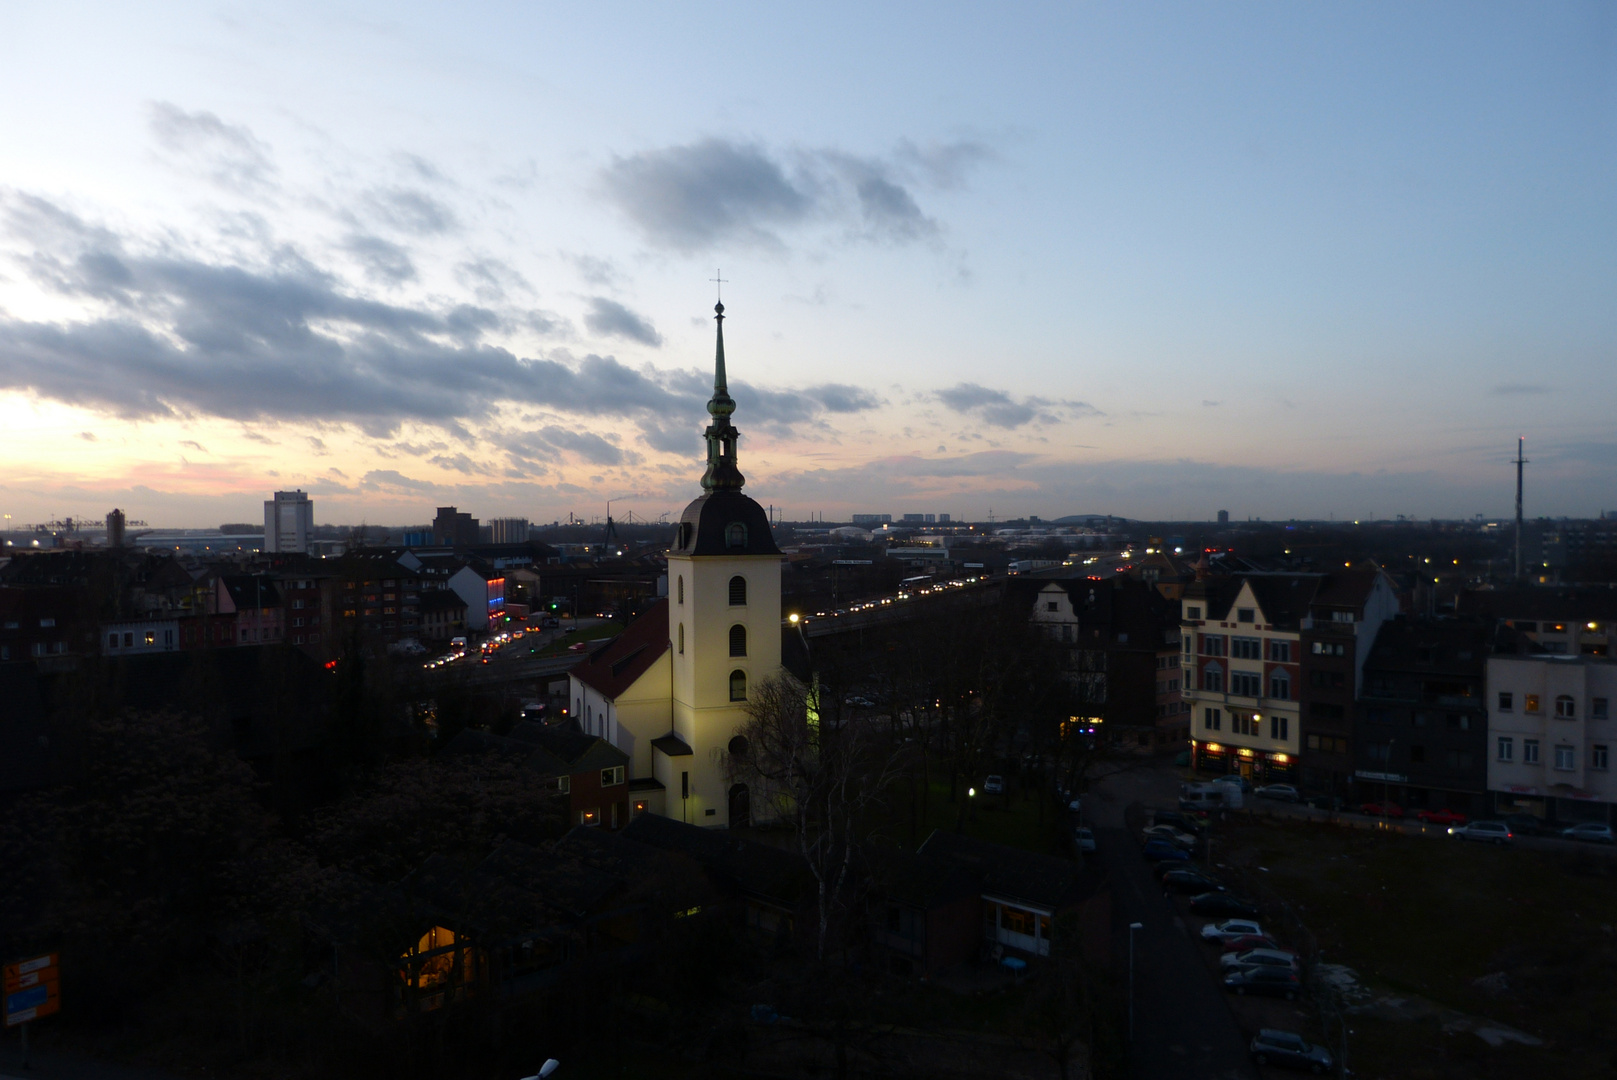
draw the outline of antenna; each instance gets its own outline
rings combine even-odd
[[[1523,575],[1522,548],[1523,516],[1523,488],[1524,466],[1527,462],[1524,456],[1524,437],[1518,437],[1518,454],[1515,460],[1516,468],[1516,492],[1514,554],[1515,579],[1519,582]]]

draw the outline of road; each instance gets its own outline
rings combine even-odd
[[[1119,957],[1127,958],[1129,923],[1142,923],[1134,941],[1134,1036],[1130,1051],[1130,1075],[1137,1080],[1254,1080],[1258,1075],[1248,1053],[1248,1038],[1239,1028],[1223,991],[1210,972],[1202,944],[1150,874],[1137,841],[1125,823],[1125,812],[1130,803],[1171,807],[1176,804],[1178,781],[1170,768],[1131,770],[1111,776],[1091,790],[1085,810],[1097,837],[1097,861],[1113,882],[1115,932]]]

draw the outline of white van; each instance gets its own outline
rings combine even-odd
[[[1179,800],[1179,809],[1186,810],[1213,811],[1222,808],[1226,805],[1226,796],[1225,785],[1213,784],[1182,784]]]

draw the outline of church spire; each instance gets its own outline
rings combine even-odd
[[[722,301],[715,305],[716,347],[714,392],[707,406],[712,421],[704,433],[707,446],[707,465],[701,486],[707,491],[729,490],[740,491],[745,481],[737,466],[737,443],[740,433],[731,425],[730,418],[736,406],[728,392],[722,326],[725,315]]]

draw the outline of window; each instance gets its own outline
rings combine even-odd
[[[1529,694],[1525,696],[1524,710],[1528,713],[1538,713],[1540,710],[1540,700],[1539,695]]]
[[[1273,662],[1288,663],[1292,660],[1291,641],[1271,639],[1268,643],[1268,659]]]
[[[1194,650],[1194,640],[1192,635],[1187,634],[1183,639],[1182,643],[1183,647],[1183,651],[1185,655],[1192,655]]]
[[[1449,771],[1462,772],[1468,770],[1472,767],[1472,755],[1469,751],[1455,750],[1449,750],[1446,754],[1446,760]]]
[[[1345,719],[1345,707],[1339,704],[1315,701],[1310,703],[1310,714],[1315,720],[1328,721],[1340,721]]]
[[[1422,745],[1411,745],[1409,753],[1411,763],[1423,763],[1425,760],[1425,747]]]
[[[1455,714],[1451,713],[1446,715],[1446,724],[1449,729],[1454,730],[1470,730],[1470,716],[1465,714]]]
[[[1514,757],[1514,741],[1512,737],[1501,736],[1496,739],[1496,756],[1498,761],[1504,763],[1512,762]]]
[[[1497,710],[1500,712],[1513,712],[1513,694],[1510,692],[1500,692],[1497,696]]]
[[[1258,660],[1261,656],[1261,639],[1245,637],[1233,637],[1231,641],[1231,658]]]
[[[1390,758],[1391,743],[1372,743],[1365,746],[1367,761],[1377,764],[1387,764]]]
[[[677,650],[680,655],[683,655],[685,651],[685,633],[683,623],[679,623],[677,629]]]
[[[579,824],[592,827],[600,825],[600,814],[598,808],[592,808],[579,811]]]
[[[682,605],[685,601],[685,590],[683,576],[679,575],[677,579],[677,602]]]
[[[608,787],[622,784],[624,779],[624,766],[608,767],[601,770],[601,787]]]
[[[1221,635],[1202,635],[1202,654],[1209,656],[1222,656],[1225,652],[1225,638]]]
[[[1291,681],[1289,675],[1283,671],[1273,671],[1270,678],[1270,697],[1279,700],[1290,700]]]
[[[1046,610],[1049,612],[1057,612],[1059,609],[1059,605],[1058,601],[1053,600],[1046,603]]]
[[[1591,747],[1589,761],[1589,768],[1603,771],[1609,769],[1609,747],[1605,744],[1596,744]]]
[[[1261,734],[1258,725],[1258,717],[1253,714],[1234,712],[1232,716],[1232,733],[1240,735],[1256,735]]]
[[[746,688],[746,673],[740,670],[734,670],[729,676],[729,696],[731,701],[747,701]]]
[[[1074,639],[1074,627],[1070,624],[1063,624],[1061,628],[1061,639],[1063,643],[1073,643]]]
[[[1591,701],[1590,715],[1591,719],[1595,719],[1604,720],[1609,718],[1609,706],[1608,699],[1603,697],[1595,697]]]
[[[1185,616],[1187,620],[1197,621],[1202,618],[1201,608],[1198,606],[1188,606],[1185,610]]]
[[[744,523],[734,522],[727,525],[726,536],[726,546],[730,548],[745,548],[747,544],[747,528]]]
[[[38,625],[42,628],[53,628],[56,624],[56,620],[53,618],[41,618]]]
[[[1237,623],[1253,623],[1255,616],[1255,610],[1251,608],[1239,608],[1237,611]]]
[[[144,632],[144,644],[149,646],[155,644],[156,636],[154,631],[149,630]]]
[[[1221,710],[1216,708],[1206,708],[1204,711],[1204,730],[1217,731],[1221,730],[1221,723],[1222,719]]]
[[[1555,757],[1555,768],[1559,771],[1572,771],[1575,767],[1575,752],[1573,747],[1569,745],[1558,745],[1554,747]]]
[[[1336,656],[1340,657],[1346,655],[1345,644],[1315,641],[1311,643],[1312,655],[1327,656]]]
[[[729,633],[729,654],[733,657],[745,657],[747,653],[747,632],[744,626],[738,624],[731,627]]]
[[[1289,717],[1272,715],[1270,719],[1270,739],[1284,741],[1289,739]]]
[[[1202,689],[1210,691],[1223,691],[1223,671],[1216,663],[1207,665],[1202,674]]]
[[[556,790],[561,794],[570,794],[570,776],[564,775],[556,778]]]
[[[1315,670],[1310,673],[1310,682],[1313,687],[1318,689],[1341,688],[1345,685],[1344,673],[1332,671],[1328,672]]]
[[[1391,724],[1393,717],[1390,709],[1384,708],[1370,708],[1365,710],[1365,720],[1372,723]]]
[[[1353,612],[1349,611],[1336,611],[1332,613],[1332,620],[1341,623],[1351,623],[1355,621]]]
[[[728,589],[729,605],[734,606],[744,606],[747,602],[747,583],[744,577],[737,575],[730,579]]]
[[[1241,696],[1257,698],[1261,695],[1262,678],[1260,674],[1253,672],[1232,671],[1230,675],[1230,693]]]
[[[118,647],[119,641],[118,633],[112,633],[108,635],[108,646],[112,648]]]
[[[1569,695],[1558,695],[1554,701],[1556,717],[1562,719],[1574,719],[1576,715],[1575,700]]]
[[[1534,765],[1539,764],[1539,739],[1524,739],[1522,747],[1523,751],[1522,760],[1523,764]]]

